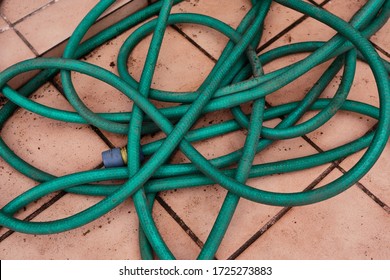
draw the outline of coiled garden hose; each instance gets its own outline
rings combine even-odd
[[[56,178],[19,158],[0,138],[0,156],[14,168],[40,184],[15,198],[0,210],[0,225],[19,232],[34,234],[52,234],[70,230],[84,225],[102,216],[129,198],[133,198],[140,223],[140,246],[143,259],[152,259],[154,253],[160,259],[174,259],[173,255],[162,238],[153,220],[152,211],[155,195],[162,191],[217,183],[228,191],[220,212],[200,254],[199,259],[213,259],[227,229],[240,198],[274,206],[295,206],[311,204],[328,199],[346,190],[364,176],[376,162],[388,141],[390,129],[390,108],[389,63],[381,59],[367,39],[385,24],[390,14],[390,0],[370,0],[356,13],[349,23],[320,8],[302,1],[275,0],[280,4],[316,19],[339,32],[328,42],[305,42],[281,46],[259,55],[255,52],[261,38],[264,21],[272,0],[252,0],[252,7],[236,29],[214,18],[205,15],[185,13],[171,14],[171,8],[181,0],[161,0],[111,26],[81,44],[82,38],[98,18],[115,1],[107,0],[98,3],[79,24],[72,35],[61,58],[36,58],[17,63],[0,73],[0,90],[10,100],[0,110],[0,122],[1,128],[18,107],[60,121],[93,125],[102,130],[129,136],[125,156],[128,166],[79,172]],[[164,33],[167,26],[179,23],[199,24],[215,29],[228,37],[229,41],[210,74],[195,92],[172,92],[150,88]],[[253,164],[254,157],[275,141],[299,137],[315,130],[328,121],[340,110],[358,113],[378,120],[376,128],[364,136],[341,146],[317,154],[269,163]],[[246,185],[246,179],[306,169],[332,162],[358,152],[366,148],[366,152],[354,167],[337,179],[319,188],[303,192],[281,193],[262,190]],[[43,222],[25,221],[13,217],[18,211],[39,198],[60,190],[89,196],[105,196],[100,202],[81,212],[63,219]],[[96,78],[116,88],[135,103],[131,112],[105,113],[93,113],[80,99],[72,83],[71,71],[79,72]],[[320,64],[333,59],[331,64],[301,101],[270,107],[265,107],[265,97],[290,83]],[[117,61],[119,76],[93,64],[77,60],[105,42],[155,15],[156,18],[140,25],[123,43]],[[378,88],[380,107],[376,107],[347,99],[353,83],[357,58],[364,61],[371,67]],[[226,155],[207,160],[190,144],[242,129],[248,131],[243,148]],[[60,110],[37,103],[27,97],[60,71],[64,93],[76,112]],[[153,35],[140,81],[136,81],[128,72],[127,63],[129,56],[138,43],[151,33]],[[200,128],[191,129],[195,122],[205,114],[224,109],[230,109],[234,119]],[[279,58],[298,53],[310,53],[307,57],[291,65],[269,73],[264,73],[263,66]],[[43,70],[18,90],[10,88],[6,82],[20,74],[35,69]],[[342,68],[342,80],[333,98],[328,99],[320,98],[322,92]],[[163,130],[166,138],[140,146],[141,136]],[[178,148],[188,157],[191,163],[169,164],[170,155]],[[172,107],[157,109],[150,100],[165,101],[175,103]],[[307,111],[318,111],[317,115],[302,123],[296,124]],[[279,118],[283,120],[274,128],[264,126],[262,122]],[[245,114],[239,105],[253,101],[250,114]],[[93,184],[98,182],[119,179],[125,180],[124,184]]]

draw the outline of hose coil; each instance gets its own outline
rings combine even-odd
[[[52,234],[70,230],[84,225],[104,215],[129,198],[133,199],[140,222],[140,246],[143,259],[152,259],[154,252],[160,259],[174,259],[173,255],[159,233],[152,217],[153,202],[158,192],[181,188],[187,188],[210,184],[217,184],[229,190],[216,221],[198,259],[213,259],[237,206],[239,199],[243,198],[259,203],[278,206],[295,206],[311,204],[328,199],[346,190],[364,176],[376,162],[387,143],[390,131],[390,104],[389,63],[380,58],[368,39],[387,22],[390,14],[390,0],[369,0],[348,23],[323,9],[302,1],[275,0],[280,4],[316,19],[337,31],[336,35],[326,42],[311,41],[281,46],[261,54],[255,53],[261,39],[264,22],[273,0],[252,0],[252,7],[236,29],[212,17],[189,13],[171,13],[172,6],[181,0],[161,0],[133,14],[81,43],[85,34],[99,17],[115,1],[105,0],[98,3],[83,19],[73,33],[61,58],[35,58],[17,63],[0,73],[0,89],[9,101],[0,109],[0,128],[9,119],[17,108],[21,107],[45,117],[66,122],[88,124],[109,132],[128,136],[127,153],[127,166],[79,172],[57,178],[27,163],[13,152],[0,137],[0,156],[14,168],[40,184],[16,197],[0,210],[0,225],[19,232],[34,234]],[[151,84],[166,27],[178,23],[204,25],[225,35],[229,40],[216,64],[200,87],[194,92],[174,92],[152,89]],[[340,110],[358,113],[378,120],[374,130],[362,137],[336,148],[312,155],[269,163],[253,164],[254,157],[274,142],[302,136],[317,129],[328,121]],[[281,193],[262,190],[246,185],[248,178],[303,170],[342,159],[366,148],[368,148],[357,164],[339,178],[319,188],[302,192]],[[42,222],[24,221],[14,217],[18,211],[39,198],[60,190],[84,195],[105,197],[100,202],[81,212],[63,219]],[[111,85],[134,102],[133,111],[122,113],[93,113],[82,101],[74,88],[71,77],[72,71],[88,75]],[[273,107],[265,107],[265,98],[326,61],[333,61],[302,100]],[[137,25],[137,29],[125,40],[119,52],[117,61],[119,76],[97,66],[78,59],[114,37]],[[243,148],[226,155],[208,160],[197,151],[191,143],[223,135],[240,129],[248,131]],[[378,90],[380,103],[379,107],[347,99],[352,86],[358,59],[367,63],[373,72]],[[65,96],[76,112],[60,110],[37,103],[27,97],[59,72]],[[136,81],[128,72],[127,62],[132,51],[147,35],[153,34],[140,81]],[[234,119],[202,128],[192,129],[194,123],[207,113],[229,108]],[[279,58],[298,53],[308,53],[307,58],[270,73],[264,73],[263,66]],[[42,71],[17,91],[8,86],[7,82],[21,73],[37,69]],[[322,92],[342,68],[342,80],[333,98],[320,98]],[[140,146],[140,137],[160,131],[166,133],[166,138]],[[168,161],[177,148],[189,158],[190,163],[173,164]],[[160,109],[156,108],[150,100],[169,102],[176,105]],[[318,111],[310,120],[296,124],[307,111]],[[263,126],[263,122],[281,118],[281,122],[274,128]],[[100,181],[125,180],[123,184],[94,184]],[[241,105],[252,103],[250,114],[243,113]],[[157,14],[155,19],[142,23]]]

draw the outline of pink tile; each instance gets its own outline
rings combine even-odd
[[[28,46],[21,40],[14,30],[9,29],[2,32],[0,32],[0,41],[2,42],[2,46],[0,50],[0,71],[1,71],[14,64],[23,60],[33,58],[35,57],[34,53],[30,50]],[[11,86],[17,87],[26,82],[31,75],[24,75],[10,81]]]
[[[204,243],[219,211],[226,194],[226,190],[216,185],[210,185],[208,186],[167,192],[163,192],[162,196],[177,214]],[[230,226],[217,253],[217,259],[226,259],[275,214],[282,208],[278,207],[268,206],[259,204],[242,199],[239,204]],[[322,173],[327,166],[321,166],[304,171],[294,172],[287,174],[280,174],[249,180],[248,184],[254,187],[266,190],[272,190],[282,192],[289,192],[300,191],[306,187],[318,176]],[[277,142],[256,157],[255,163],[271,162],[316,153],[316,151],[306,142],[303,139],[299,138],[281,142]],[[226,135],[207,141],[207,145],[195,146],[207,157],[212,157],[232,151],[240,147],[244,136],[241,132],[234,134]],[[175,161],[181,161],[177,157]]]
[[[323,149],[330,149],[345,144],[362,136],[376,123],[376,120],[359,114],[345,111],[340,111],[324,125],[307,135],[312,140]],[[354,100],[377,106],[379,105],[379,100],[374,78],[370,69],[365,63],[358,62],[354,83],[348,96],[348,100]],[[340,82],[340,73],[331,83],[324,92],[322,96],[328,98],[333,96]],[[315,115],[317,113],[311,112],[305,115],[302,119],[302,121],[307,120]]]
[[[353,14],[365,4],[366,4],[367,0],[360,1],[331,1],[324,6],[327,10],[346,20],[349,20]],[[388,52],[390,51],[390,40],[388,34],[388,32],[390,25],[388,21],[380,30],[371,37],[371,41],[378,45],[383,49]]]
[[[120,0],[113,3],[99,18],[88,31],[83,39],[84,40],[91,37],[96,34],[110,26],[129,16],[138,10],[142,9],[148,5],[147,0],[140,0],[136,1],[126,0]]]
[[[382,50],[377,49],[377,52],[381,58],[385,59],[387,62],[389,60],[389,56],[384,53],[382,48]]]
[[[103,13],[101,17],[92,25],[82,40],[85,40],[89,38],[110,26],[116,23],[140,9],[148,5],[146,0],[135,1],[137,2],[126,0],[117,1]],[[63,33],[65,35],[51,45],[45,46],[40,54],[41,56],[46,57],[61,57],[68,41],[68,37],[72,34],[71,33],[67,34]]]
[[[12,23],[13,23],[41,8],[52,1],[50,0],[22,1],[24,0],[4,0],[1,4],[0,9],[0,13],[4,16]]]
[[[69,1],[58,1],[55,5],[51,5],[29,17],[15,26],[20,32],[30,43],[37,51],[40,55],[47,50],[69,37],[81,20],[98,1],[94,0],[82,1],[83,2],[71,0]],[[69,11],[71,10],[74,12],[70,18],[68,13],[64,13],[64,11]]]
[[[116,10],[119,10],[123,8],[128,4],[135,1],[132,0],[117,0],[103,13],[101,17],[104,17]],[[139,8],[144,7],[147,3],[147,1],[141,0],[140,1],[136,1],[137,2],[130,4],[133,6],[137,5],[138,7]],[[127,10],[130,10],[132,9],[128,9],[128,7],[127,6]]]
[[[0,16],[0,33],[3,32],[9,28],[9,27],[6,21]]]
[[[3,241],[0,245],[0,254],[3,259],[89,259],[140,259],[138,243],[138,222],[132,202],[129,200],[117,208],[116,208],[104,216],[86,225],[73,230],[51,235],[31,235],[15,233]],[[47,210],[40,214],[34,221],[46,221],[68,216],[81,211],[89,207],[98,202],[102,198],[80,196],[68,194],[57,202]]]
[[[59,176],[79,171],[92,169],[101,163],[101,152],[107,148],[103,141],[87,126],[56,121],[39,116],[23,109],[19,109],[6,123],[2,130],[2,138],[10,147],[13,151],[23,159],[34,166],[52,174]],[[1,188],[2,194],[0,204],[4,205],[18,195],[34,186],[35,182],[26,178],[10,167],[3,160],[1,172],[5,176],[1,176]],[[69,110],[71,108],[61,94],[50,84],[46,84],[37,91],[31,98],[40,103],[57,108],[65,109]],[[48,199],[44,199],[38,203],[29,205],[26,210],[19,216],[24,217],[31,213],[44,203]]]
[[[353,113],[339,112],[335,116],[322,126],[314,131],[307,134],[308,137],[323,150],[328,150],[346,144],[363,136],[375,123],[374,119],[362,117],[360,115]],[[304,116],[303,121],[313,117],[314,113],[309,113]]]
[[[11,167],[2,159],[0,159],[0,181],[1,185],[0,189],[1,195],[0,202],[1,208],[14,198],[22,193],[27,190],[37,185],[38,183],[25,176],[21,174],[16,170]],[[38,200],[24,208],[14,216],[22,220],[32,213],[55,196],[55,194],[51,194]],[[0,227],[0,236],[7,232],[9,229],[4,227]]]
[[[363,0],[361,1],[329,1],[324,7],[325,9],[338,16],[345,20],[350,20],[352,16],[356,12],[367,3],[367,0]],[[390,40],[388,34],[389,27],[390,27],[389,23],[386,23],[378,32],[371,37],[371,41],[378,45],[383,49],[388,52],[390,51]]]
[[[370,171],[360,180],[361,183],[384,203],[387,204],[387,211],[390,212],[390,203],[389,174],[388,172],[390,163],[389,154],[390,149],[390,145],[388,144],[383,151],[381,156]],[[354,166],[361,157],[366,150],[364,150],[347,158],[341,163],[341,167],[342,167],[346,170],[350,170],[352,166]]]
[[[294,10],[281,5],[275,2],[273,2],[271,6],[270,11],[266,18],[264,25],[263,37],[260,43],[260,46],[267,42],[272,38],[281,32],[286,28],[292,24],[304,15]],[[307,0],[303,0],[304,2],[308,2]]]
[[[61,233],[49,235],[31,235],[15,233],[3,241],[0,245],[0,258],[5,259],[88,259],[92,260],[99,259],[103,260],[140,259],[138,240],[139,228],[138,220],[134,206],[131,200],[127,201],[100,218],[84,226]],[[153,213],[158,227],[161,231],[162,236],[177,259],[194,259],[200,249],[156,201]],[[68,194],[33,220],[35,221],[47,221],[62,218],[79,212],[97,203],[102,198],[81,196]]]
[[[173,29],[168,27],[153,80],[153,87],[165,90],[181,91],[196,90],[205,78],[213,65],[211,61]],[[72,76],[75,87],[79,95],[90,109],[96,112],[125,112],[131,110],[132,106],[132,101],[115,89],[104,83],[90,77],[76,73]],[[86,56],[86,60],[91,63],[98,65],[117,74],[117,55],[122,44],[133,30],[130,30],[121,35],[97,49],[90,54]],[[131,55],[128,63],[129,67],[129,72],[139,81],[148,47],[152,36],[148,36],[146,39],[140,42]],[[116,146],[122,146],[127,143],[126,137],[114,135],[110,133],[103,132]],[[153,102],[157,106],[162,107],[168,104],[159,102]],[[58,78],[56,80],[60,82]]]
[[[339,112],[323,126],[308,135],[317,145],[324,149],[332,148],[344,144],[365,134],[376,122],[370,118],[367,118],[357,114],[346,112]],[[288,85],[273,93],[267,96],[267,101],[272,105],[284,104],[293,101],[298,101],[302,99],[311,87],[330,64],[330,61],[318,66]],[[321,23],[311,18],[309,18],[270,46],[267,50],[272,49],[285,44],[313,40],[325,41],[330,39],[336,32]],[[365,63],[358,62],[353,86],[349,94],[348,99],[360,101],[377,106],[379,101],[374,78],[370,69]],[[330,11],[347,20],[361,7],[362,3],[351,3],[347,1],[333,1],[324,6]],[[303,59],[306,55],[300,54],[276,60],[264,67],[267,73],[286,66]],[[320,97],[330,98],[334,95],[340,83],[342,72],[341,70]],[[315,113],[307,113],[301,120],[307,120],[315,115]],[[345,129],[346,126],[351,129]]]
[[[371,41],[378,45],[380,47],[388,53],[390,53],[390,42],[389,35],[390,25],[389,20],[384,26],[371,37]],[[388,60],[389,60],[388,56],[387,59]]]
[[[190,237],[168,213],[162,208],[158,202],[155,203],[153,214],[157,227],[164,241],[174,256],[178,260],[190,260],[196,259],[200,251],[200,249],[196,244]]]
[[[251,7],[251,2],[247,0],[243,1],[230,1],[226,0],[216,2],[199,0],[201,1],[185,1],[174,7],[173,11],[178,13],[185,12],[198,13],[214,17],[226,23],[234,28],[238,26],[241,20],[250,9]],[[206,27],[200,26],[196,26],[189,24],[183,24],[178,26],[191,38],[215,58],[218,58],[228,40],[225,36],[216,31]],[[265,43],[299,18],[301,14],[296,12],[277,3],[273,2],[269,13],[266,19],[262,39],[260,45]]]
[[[343,1],[338,0],[334,1],[330,1],[323,6],[324,8],[332,13],[345,20],[350,20],[354,13],[355,13],[360,9],[366,4],[367,0],[351,1]]]
[[[336,31],[324,24],[310,17],[306,19],[300,24],[287,33],[274,43],[271,48],[283,45],[291,43],[301,42],[306,41],[327,41],[336,34]],[[367,1],[365,0],[360,1],[330,1],[322,7],[335,15],[347,21],[349,21],[352,17],[364,4]],[[270,48],[267,48],[268,51]]]
[[[80,2],[72,0],[60,1],[34,14],[15,26],[37,51],[40,54],[42,54],[69,38],[74,30],[86,14],[97,4],[97,0],[91,0]],[[125,17],[142,7],[146,7],[146,0],[138,1],[132,4],[132,1],[125,0],[118,1],[103,14],[100,19],[91,29],[86,36],[87,38],[101,30]],[[63,11],[74,10],[75,12],[70,18]],[[77,6],[77,10],[73,8]]]
[[[311,259],[386,259],[390,257],[389,237],[390,221],[387,213],[358,188],[355,186],[335,197],[317,204],[294,208],[289,212],[237,258],[240,259],[294,259],[298,260]],[[325,178],[321,185],[335,179],[342,174],[336,170]]]
[[[241,130],[229,133],[216,137],[202,141],[193,143],[193,145],[205,158],[210,159],[225,155],[229,152],[235,151],[243,146],[245,141],[245,134]],[[192,129],[209,126],[208,122],[212,122],[215,124],[228,120],[232,119],[230,111],[221,110],[223,111],[218,111],[208,114],[198,122]],[[190,162],[184,154],[179,150],[174,155],[171,159],[171,163],[179,163]],[[153,137],[152,141],[156,140]],[[223,145],[223,148],[220,146]]]
[[[100,151],[106,148],[104,142],[86,125],[66,123],[53,120],[37,115],[22,109],[9,119],[2,130],[2,135],[5,142],[20,156],[27,161],[44,170],[58,176],[82,170],[87,170],[100,164]],[[45,85],[36,93],[31,97],[40,103],[59,108],[70,110],[70,106],[59,92],[51,86]],[[46,162],[51,162],[50,166]]]
[[[310,70],[306,73],[298,78],[287,85],[270,94],[265,98],[270,105],[274,106],[302,100],[302,99],[321,76],[330,64],[329,61]],[[305,58],[307,56],[304,54],[296,54],[298,55],[293,55],[283,58],[275,60],[264,66],[264,71],[268,73],[272,72],[287,66],[295,63]],[[274,44],[270,46],[271,49],[275,47],[280,43],[282,44],[284,43],[278,41]]]

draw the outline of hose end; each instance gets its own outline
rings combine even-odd
[[[124,148],[115,148],[102,152],[102,158],[105,169],[106,168],[123,167],[127,165],[128,160],[127,155],[127,151],[126,147],[122,147]],[[144,156],[141,149],[140,150],[140,159],[141,163],[144,159]]]

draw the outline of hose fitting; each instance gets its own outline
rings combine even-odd
[[[128,162],[127,150],[126,146],[121,148],[115,148],[102,152],[102,158],[105,168],[121,167],[126,166]],[[142,162],[144,159],[144,155],[141,149],[140,150],[140,161]]]

